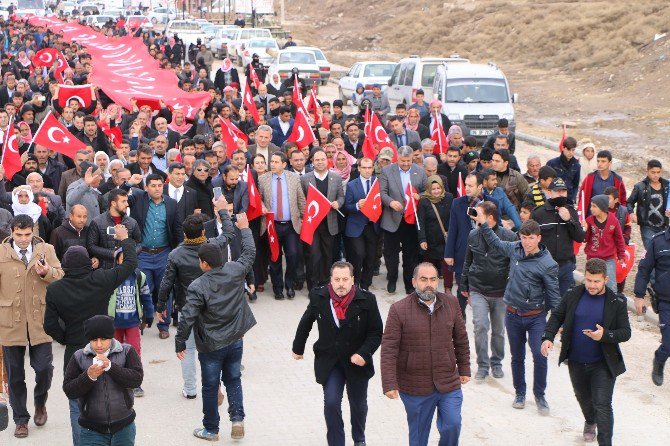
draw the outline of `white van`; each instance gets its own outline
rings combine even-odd
[[[455,64],[460,63],[469,63],[469,60],[462,58],[457,55],[452,55],[447,58],[420,57],[414,55],[399,61],[395,68],[391,77],[388,82],[388,87],[385,92],[392,110],[400,103],[408,105],[416,101],[415,93],[419,89],[423,89],[425,100],[429,102],[433,97],[433,93],[432,89],[435,73],[438,67],[445,63]]]
[[[251,39],[273,39],[273,38],[269,29],[259,28],[241,28],[236,30],[235,34],[230,40],[228,44],[228,56],[232,61],[237,61],[240,66],[242,66],[242,53],[243,51],[242,46],[247,43]]]
[[[498,120],[504,118],[508,120],[511,132],[515,130],[515,117],[513,103],[518,100],[518,95],[511,94],[508,82],[502,71],[494,63],[484,64],[445,64],[438,67],[434,78],[433,91],[435,95],[443,104],[443,113],[447,115],[453,124],[461,125],[471,135],[477,137],[478,141],[482,142],[497,129]]]

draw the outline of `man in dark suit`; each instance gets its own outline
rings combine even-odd
[[[4,107],[10,101],[11,103],[12,97],[16,90],[16,76],[13,74],[8,74],[6,79],[5,84],[0,90],[0,107]],[[5,59],[5,55],[3,53],[3,59]]]
[[[354,157],[359,158],[363,156],[362,150],[364,139],[364,137],[361,133],[359,125],[356,123],[350,123],[346,128],[346,134],[343,138],[345,145],[345,150]]]
[[[403,118],[396,115],[389,117],[389,126],[391,127],[392,131],[389,136],[391,140],[397,147],[408,146],[412,143],[421,144],[421,140],[418,132],[404,128]]]
[[[289,159],[290,166],[288,170],[296,173],[301,177],[308,173],[313,171],[313,165],[306,165],[306,159],[305,155],[302,150],[298,149],[296,145],[292,147],[287,149],[287,152]],[[287,145],[293,143],[287,143]]]
[[[348,214],[345,229],[345,240],[347,257],[353,265],[355,282],[360,288],[368,290],[372,282],[378,244],[379,242],[379,225],[371,220],[360,211],[360,207],[364,204],[368,193],[377,178],[373,175],[374,163],[370,158],[361,158],[359,168],[360,178],[347,182],[344,210]]]
[[[337,211],[344,205],[344,190],[341,177],[337,174],[328,170],[328,160],[325,152],[321,149],[315,149],[312,156],[314,171],[301,176],[301,182],[305,196],[307,196],[310,185],[314,187],[330,201],[332,207],[327,216],[319,225],[314,232],[313,241],[309,248],[309,259],[306,263],[306,278],[309,290],[316,286],[323,286],[328,282],[330,266],[333,262],[333,251],[335,236],[339,234],[339,227]]]
[[[435,121],[436,117],[439,117],[441,121],[442,127],[445,133],[446,134],[451,126],[451,122],[447,116],[442,113],[442,102],[436,99],[431,101],[429,107],[430,113],[420,119],[419,123],[425,126],[432,132],[435,125]]]
[[[351,413],[353,441],[355,445],[365,445],[365,425],[367,414],[367,391],[369,379],[374,375],[373,354],[381,344],[382,330],[382,321],[374,295],[354,286],[353,267],[347,262],[338,261],[333,264],[330,275],[330,284],[326,287],[315,288],[309,295],[310,302],[297,328],[292,350],[294,360],[303,359],[305,345],[314,322],[317,321],[319,336],[317,343],[318,347],[314,367],[317,382],[323,386],[324,394],[324,414],[327,427],[327,441],[329,445],[345,445],[345,435],[341,406],[343,391],[346,384]]]
[[[381,219],[381,227],[384,231],[384,256],[388,274],[387,292],[395,294],[399,263],[399,255],[402,251],[403,259],[403,278],[406,294],[410,294],[415,290],[412,284],[413,270],[418,263],[419,247],[418,236],[416,225],[406,222],[403,216],[408,203],[405,197],[405,191],[409,183],[417,192],[414,198],[418,201],[419,196],[425,189],[427,178],[424,170],[412,163],[413,149],[408,146],[403,146],[398,149],[398,162],[383,168],[380,178],[380,194],[383,206],[383,211]]]
[[[158,133],[157,137],[161,135],[167,139],[167,149],[175,148],[178,144],[180,138],[180,134],[175,131],[168,128],[168,123],[166,118],[159,116],[154,120],[154,124],[155,128]]]
[[[246,212],[249,204],[249,197],[247,191],[247,183],[241,180],[239,171],[235,166],[229,165],[223,169],[223,175],[212,181],[212,187],[222,187],[222,192],[234,214],[237,214]]]
[[[248,145],[248,151],[251,155],[252,158],[258,154],[262,154],[265,158],[268,165],[269,163],[270,156],[277,151],[282,150],[272,142],[274,130],[270,125],[260,125],[254,134],[255,144]]]
[[[182,163],[176,162],[167,167],[169,173],[168,178],[169,182],[163,186],[163,194],[177,201],[181,220],[190,215],[192,215],[197,207],[197,201],[196,192],[191,188],[183,184],[186,178],[185,167]]]
[[[162,176],[155,174],[149,174],[145,180],[145,190],[134,187],[128,201],[131,209],[131,217],[135,219],[139,225],[142,233],[142,251],[138,257],[140,270],[145,273],[155,303],[162,276],[167,266],[168,255],[171,249],[175,248],[183,239],[182,225],[177,201],[163,194],[164,181]],[[160,339],[166,339],[169,335],[170,317],[172,310],[169,302],[166,321],[157,323]],[[131,186],[137,186],[141,184],[143,179],[140,174],[134,174],[127,185],[121,187],[125,190],[129,190]]]
[[[167,178],[166,173],[157,168],[152,162],[153,156],[153,152],[149,146],[141,146],[137,151],[137,162],[127,165],[128,170],[134,175],[138,174],[143,178],[143,183],[146,177],[151,174],[155,174],[160,175],[164,183]]]
[[[268,123],[273,130],[272,143],[280,148],[290,135],[293,129],[294,120],[291,116],[291,111],[289,106],[281,106],[279,112],[279,116],[271,119]]]

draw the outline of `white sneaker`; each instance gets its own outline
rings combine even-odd
[[[195,399],[197,396],[197,394],[195,394],[191,395],[187,394],[185,390],[182,390],[182,394],[184,398],[189,399]]]

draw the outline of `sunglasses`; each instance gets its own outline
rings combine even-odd
[[[206,168],[196,168],[195,170],[199,172],[207,172],[210,170]]]

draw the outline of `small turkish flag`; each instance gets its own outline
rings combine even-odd
[[[377,158],[379,152],[374,146],[372,132],[372,125],[370,108],[366,106],[366,110],[364,116],[364,130],[365,138],[363,142],[362,151],[364,157],[374,160]]]
[[[625,257],[623,261],[617,261],[616,266],[616,282],[620,283],[624,281],[630,272],[635,262],[635,257],[636,245],[632,243],[627,245],[625,251]]]
[[[566,126],[567,125],[563,124],[563,131],[561,139],[559,143],[559,151],[562,152],[564,148],[564,142],[566,138]]]
[[[12,121],[9,122],[8,129],[5,133],[5,138],[3,142],[3,152],[2,163],[5,173],[5,178],[11,180],[14,174],[22,170],[22,165],[18,148],[18,144],[16,132]]]
[[[240,138],[247,142],[248,142],[248,137],[234,124],[229,120],[219,117],[220,122],[222,127],[222,133],[221,140],[226,144],[227,154],[228,158],[230,158],[235,150],[237,150],[237,142]]]
[[[309,111],[309,112],[313,114],[315,123],[323,123],[323,116],[320,110],[318,103],[317,95],[316,90],[316,84],[313,84],[309,97],[307,99],[307,103],[306,107]]]
[[[303,101],[302,95],[298,80],[298,76],[294,75],[294,83],[292,95],[292,101],[298,109],[302,109],[306,116],[308,115],[308,111]]]
[[[377,147],[380,151],[384,148],[390,148],[393,152],[393,157],[392,162],[396,162],[398,157],[396,147],[391,141],[379,118],[376,113],[371,113],[371,127],[370,132],[372,141]]]
[[[248,80],[247,80],[245,89],[243,97],[244,105],[249,113],[250,113],[255,123],[258,125],[260,118],[259,113],[252,95]]]
[[[108,127],[102,129],[105,134],[116,148],[120,148],[122,143],[123,135],[120,127],[116,126],[114,127]]]
[[[247,179],[248,191],[249,203],[247,211],[247,216],[249,221],[253,220],[263,215],[262,204],[261,196],[260,195],[253,176],[251,170],[250,166],[247,166]]]
[[[40,206],[42,214],[47,217],[48,207],[45,197],[41,197],[38,202],[37,204]]]
[[[254,88],[258,89],[258,88],[261,83],[254,68],[252,64],[250,62],[249,66],[250,70],[250,76],[252,83],[253,81]]]
[[[63,85],[59,85],[57,100],[61,107],[66,107],[70,99],[77,99],[83,108],[85,108],[91,105],[93,98],[91,90],[91,85],[75,86]]]
[[[315,136],[309,123],[306,113],[302,108],[298,108],[294,122],[292,131],[287,140],[295,143],[300,150],[316,140]]]
[[[447,150],[449,146],[448,140],[444,131],[440,117],[436,117],[435,122],[438,124],[433,127],[431,134],[431,139],[435,142],[435,146],[433,150],[433,154],[446,154]]]
[[[466,195],[464,181],[462,177],[462,173],[460,171],[458,175],[457,192],[457,197],[461,197]]]
[[[66,127],[61,124],[51,112],[50,112],[40,125],[33,138],[33,143],[46,147],[74,159],[77,151],[85,148],[86,144],[75,137]]]
[[[313,236],[316,229],[326,216],[332,207],[330,201],[316,188],[310,183],[306,200],[306,208],[300,235],[300,239],[311,246],[313,240]]]
[[[417,192],[410,183],[408,183],[405,192],[405,198],[406,204],[403,218],[406,223],[411,224],[417,224],[417,212],[416,201],[412,195]]]
[[[380,187],[378,179],[375,180],[370,190],[365,198],[365,203],[360,209],[361,213],[362,213],[373,222],[377,222],[382,214],[382,204],[380,196]]]
[[[136,105],[139,109],[144,106],[148,106],[152,109],[152,114],[154,114],[161,110],[160,100],[151,98],[132,98],[136,101]]]
[[[274,220],[274,214],[271,212],[265,214],[266,220],[267,232],[271,255],[271,260],[274,262],[278,260],[280,252],[280,247],[278,237],[276,231]]]
[[[54,48],[45,48],[36,52],[32,59],[33,66],[46,67],[50,68],[53,64],[58,58],[59,51]]]

